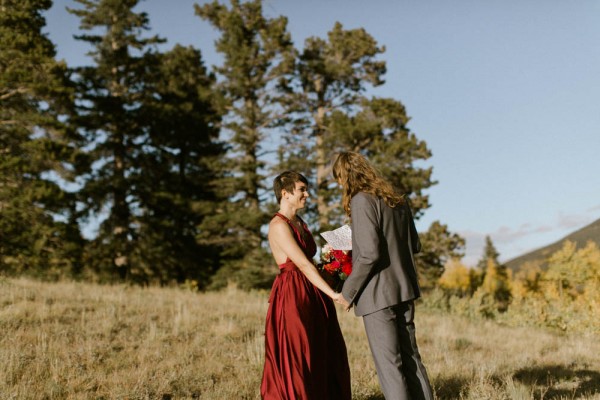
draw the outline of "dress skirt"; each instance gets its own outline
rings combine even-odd
[[[265,329],[265,362],[261,387],[261,395],[263,399],[272,400],[351,400],[350,374],[345,343],[338,322],[334,302],[313,285],[291,261],[280,265],[280,273],[275,279],[270,296]]]

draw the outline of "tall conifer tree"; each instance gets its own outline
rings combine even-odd
[[[415,163],[429,159],[432,155],[425,141],[419,139],[407,126],[409,119],[404,106],[400,101],[389,98],[369,98],[364,94],[368,86],[378,86],[384,83],[383,78],[386,71],[385,62],[377,59],[385,50],[363,29],[345,30],[340,23],[336,23],[326,40],[314,37],[307,39],[297,65],[297,80],[290,86],[286,105],[290,115],[288,122],[291,126],[280,152],[281,169],[290,168],[305,171],[311,177],[316,188],[316,208],[312,210],[317,229],[326,230],[345,221],[339,206],[339,191],[333,180],[330,169],[332,158],[335,152],[351,150],[365,154],[389,181],[401,192],[408,194],[413,212],[418,219],[429,206],[429,196],[423,191],[436,183],[432,178],[432,168],[418,167]],[[436,221],[424,235],[424,241],[439,241],[426,255],[420,257],[419,263],[423,281],[433,285],[443,270],[443,260],[460,255],[464,241],[457,235],[450,233],[444,225]],[[438,243],[444,243],[444,249]]]
[[[416,162],[426,160],[432,155],[425,141],[418,139],[407,126],[409,119],[402,103],[394,99],[386,98],[362,99],[359,110],[352,116],[338,110],[334,112],[327,122],[327,130],[329,134],[324,138],[325,148],[333,150],[351,150],[365,154],[383,175],[401,192],[409,195],[412,210],[417,219],[429,205],[429,197],[422,191],[437,183],[432,180],[432,168],[420,168],[415,165]]]
[[[465,240],[457,234],[450,232],[447,226],[435,220],[430,226],[428,231],[420,233],[420,240],[422,245],[422,249],[420,253],[416,254],[420,283],[423,288],[431,288],[435,286],[444,272],[445,266],[452,260],[457,260],[464,255]]]
[[[220,97],[213,89],[214,77],[208,74],[203,64],[200,52],[192,48],[177,45],[171,51],[155,56],[153,71],[155,75],[147,85],[144,108],[148,127],[144,143],[145,151],[139,157],[140,172],[137,176],[139,187],[145,190],[140,196],[140,208],[145,211],[140,217],[140,254],[136,257],[148,274],[160,277],[160,281],[194,279],[200,287],[206,286],[209,276],[219,268],[218,256],[222,251],[222,230],[203,224],[206,217],[211,215],[227,201],[217,184],[222,175],[220,161],[225,151],[224,143],[218,142],[220,114],[218,110]]]
[[[325,229],[330,223],[332,194],[329,186],[332,182],[330,167],[331,157],[335,149],[330,147],[333,143],[338,149],[345,146],[330,128],[329,124],[333,114],[337,112],[338,121],[342,115],[350,115],[357,112],[359,104],[364,100],[364,95],[367,85],[377,86],[383,83],[382,77],[385,72],[385,63],[375,58],[384,51],[364,29],[344,30],[340,23],[336,23],[333,29],[328,34],[328,40],[315,37],[308,38],[298,60],[296,71],[297,77],[295,84],[290,86],[286,104],[289,115],[290,133],[284,136],[285,142],[280,153],[281,169],[288,168],[304,171],[309,176],[316,195],[317,216],[318,226]]]
[[[499,258],[499,254],[490,236],[485,236],[485,244],[483,253],[481,258],[478,262],[477,266],[481,271],[485,271],[488,267],[488,263],[490,260],[496,265],[500,265]]]
[[[496,271],[499,271],[499,277],[506,273],[506,267],[499,262],[499,254],[490,236],[485,236],[485,244],[482,256],[478,262],[476,271],[474,273],[474,286],[479,287],[484,283],[487,278],[489,283],[490,282],[494,281],[497,275]],[[486,278],[489,271],[494,271],[494,277]]]
[[[407,126],[408,120],[404,107],[398,100],[385,98],[363,99],[358,111],[352,116],[340,110],[334,111],[326,121],[328,135],[324,139],[324,147],[330,151],[338,151],[351,150],[365,154],[377,168],[400,192],[408,195],[413,213],[417,219],[429,206],[429,197],[423,191],[436,183],[431,179],[432,168],[418,168],[415,163],[429,158],[431,153],[424,141],[418,139]],[[426,232],[421,232],[422,252],[416,256],[421,283],[425,288],[433,287],[442,273],[445,262],[451,258],[457,258],[463,255],[464,240],[459,235],[451,233],[446,226],[435,220]],[[335,212],[340,210],[336,200],[336,191],[327,187],[323,192],[328,205],[322,208],[328,212],[327,220],[340,224]]]
[[[280,156],[282,166],[307,171],[314,179],[317,195],[317,225],[321,231],[341,222],[337,201],[339,193],[333,182],[330,169],[332,157],[336,151],[352,150],[365,154],[398,189],[411,195],[412,205],[417,217],[429,206],[428,198],[422,191],[435,183],[431,179],[431,168],[417,168],[413,163],[429,158],[431,154],[424,141],[418,139],[407,127],[408,117],[402,104],[398,100],[379,98],[368,99],[364,93],[369,85],[375,87],[384,83],[383,78],[386,71],[385,62],[377,58],[386,50],[379,46],[373,37],[363,29],[345,30],[340,23],[336,23],[326,40],[315,37],[307,39],[297,65],[298,84],[291,87],[287,105],[292,116],[290,133],[286,135]]]
[[[65,64],[55,60],[54,44],[41,32],[46,22],[41,13],[50,8],[52,2],[48,0],[0,0],[0,271],[12,273],[29,273],[34,272],[45,275],[60,275],[78,272],[80,241],[78,228],[71,215],[74,203],[71,195],[63,190],[56,182],[60,178],[68,180],[73,178],[72,167],[76,154],[71,144],[74,139],[60,121],[60,116],[69,113],[70,95]]]
[[[132,263],[132,256],[142,249],[137,248],[139,235],[142,195],[147,192],[136,179],[141,174],[139,160],[145,150],[144,143],[146,137],[143,104],[148,74],[145,66],[153,56],[155,44],[162,42],[157,36],[142,38],[143,33],[149,29],[147,14],[133,11],[139,0],[75,0],[85,8],[68,10],[81,18],[81,29],[91,32],[76,37],[91,44],[93,65],[76,68],[78,96],[77,101],[79,117],[73,122],[82,129],[90,161],[89,168],[83,177],[86,181],[81,193],[84,214],[93,215],[102,219],[98,234],[89,247],[87,263],[107,278],[119,277],[123,279],[144,280],[147,274],[142,265]]]
[[[265,262],[263,246],[265,240],[260,228],[269,220],[265,210],[265,153],[269,150],[265,146],[266,133],[282,117],[280,104],[278,100],[278,87],[292,71],[294,53],[287,27],[287,19],[283,17],[270,19],[263,16],[261,0],[246,1],[232,0],[229,7],[216,1],[196,7],[196,14],[208,21],[221,33],[216,43],[216,50],[223,55],[223,64],[216,69],[219,86],[225,97],[226,113],[222,129],[231,136],[228,141],[231,145],[228,161],[228,168],[231,172],[222,185],[228,192],[230,202],[227,208],[219,210],[212,219],[213,224],[219,222],[222,230],[227,233],[230,240],[223,255],[226,261],[222,279],[216,279],[222,283],[236,274],[241,284],[269,286],[269,279],[260,268]]]

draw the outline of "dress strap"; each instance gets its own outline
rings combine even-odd
[[[284,215],[278,212],[277,213],[276,211],[275,216],[278,216],[286,221],[288,224],[292,222]]]
[[[274,216],[278,216],[286,221],[296,239],[296,240],[303,250],[307,249],[306,248],[306,243],[304,235],[307,231],[306,225],[302,219],[298,216],[296,216],[299,220],[303,228],[299,229],[291,222],[291,220],[281,213],[277,212]]]
[[[294,228],[296,228],[295,227],[291,220],[284,215],[278,212],[276,212],[274,216],[278,216],[283,219]],[[302,227],[305,229],[306,224],[304,221],[300,216],[296,215],[296,217],[299,221]]]

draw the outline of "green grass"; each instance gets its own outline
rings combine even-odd
[[[0,280],[0,399],[258,399],[263,360],[263,334],[268,292],[245,293],[234,288],[212,293],[199,293],[173,288],[145,288],[74,283],[43,283],[22,279]],[[530,328],[508,328],[489,322],[473,322],[457,317],[426,312],[417,307],[417,335],[422,355],[438,399],[600,399],[600,344],[597,337],[568,336]],[[337,310],[349,352],[354,399],[382,399],[361,320],[350,314]]]

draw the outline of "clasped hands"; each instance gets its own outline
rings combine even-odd
[[[347,312],[352,308],[351,304],[343,297],[342,293],[335,293],[333,297],[331,298],[333,299],[335,303],[342,305]]]

